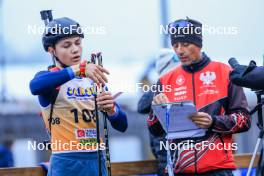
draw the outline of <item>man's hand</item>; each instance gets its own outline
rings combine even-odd
[[[114,98],[110,92],[104,92],[102,93],[101,93],[97,95],[97,99],[95,100],[97,100],[98,108],[103,111],[104,111],[110,116],[114,115],[115,113],[115,111]]]
[[[190,119],[199,127],[205,129],[207,129],[211,127],[213,120],[212,122],[212,118],[209,114],[202,112],[198,112],[196,113],[195,113],[189,116]]]
[[[161,94],[158,94],[155,96],[153,98],[152,104],[160,104],[169,103],[169,101],[167,97],[164,93],[159,93]]]

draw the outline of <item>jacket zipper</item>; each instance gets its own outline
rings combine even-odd
[[[196,95],[195,88],[194,73],[192,73],[192,79],[193,93],[193,102],[195,106],[196,104],[196,97],[195,99]]]
[[[196,96],[195,87],[195,83],[194,76],[195,76],[193,72],[192,74],[192,79],[193,93],[193,101],[195,106],[196,104]],[[194,162],[195,166],[195,174],[197,174],[197,153],[196,152],[197,152],[195,148],[195,163]]]

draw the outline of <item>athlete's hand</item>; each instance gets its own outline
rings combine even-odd
[[[207,129],[211,127],[213,121],[211,116],[209,114],[202,112],[198,112],[196,113],[195,113],[189,116],[190,119],[200,128]]]
[[[160,104],[169,103],[169,101],[167,97],[164,93],[160,93],[161,94],[157,94],[155,97],[154,95],[152,103],[152,104],[156,105],[154,104]]]
[[[105,85],[108,81],[108,80],[105,74],[109,74],[109,71],[102,67],[98,65],[96,65],[92,63],[90,63],[85,60],[84,60],[79,64],[71,66],[71,68],[76,76],[85,77],[87,77],[91,79],[98,85]]]
[[[115,113],[115,109],[114,98],[110,92],[105,92],[101,93],[97,95],[97,100],[96,98],[98,106],[99,109],[104,111],[110,116],[114,115]]]
[[[107,76],[106,78],[105,74],[109,74],[109,71],[102,67],[101,66],[90,63],[86,65],[85,75],[91,79],[96,83],[99,85],[101,84],[104,85],[108,82]]]

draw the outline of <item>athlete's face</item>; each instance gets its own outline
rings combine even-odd
[[[53,49],[52,55],[53,53],[59,60],[59,61],[68,66],[79,64],[81,60],[82,49],[81,40],[83,40],[79,37],[71,37],[64,39],[60,40],[56,43],[55,48],[51,48]]]
[[[184,42],[176,42],[173,46],[173,48],[175,52],[178,56],[180,60],[182,65],[188,65],[192,64],[192,63],[200,60],[201,58],[201,48],[193,44]]]

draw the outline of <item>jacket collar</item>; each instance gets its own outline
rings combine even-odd
[[[182,66],[183,70],[185,70],[187,72],[193,73],[201,70],[210,63],[211,60],[210,59],[203,51],[202,54],[202,59],[200,61],[190,64],[192,65]]]

